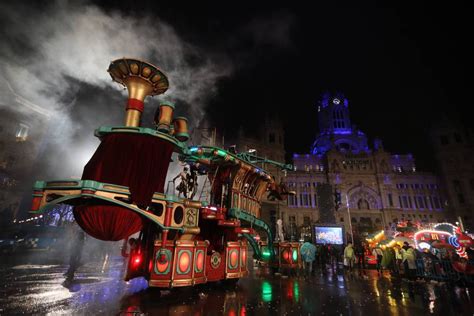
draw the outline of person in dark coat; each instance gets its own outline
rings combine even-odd
[[[75,224],[74,228],[74,232],[73,239],[71,244],[70,251],[69,267],[65,275],[66,277],[66,281],[71,281],[74,279],[74,275],[76,271],[81,264],[82,251],[84,243],[86,236],[83,230],[76,225]]]
[[[362,243],[357,243],[354,250],[355,250],[356,259],[357,259],[358,268],[361,269],[365,269],[365,251],[364,247]]]

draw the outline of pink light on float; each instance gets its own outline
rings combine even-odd
[[[417,232],[416,232],[413,237],[415,243],[415,247],[419,250],[419,245],[418,247],[419,242],[425,241],[428,240],[432,241],[436,240],[440,240],[440,238],[438,237],[443,236],[446,238],[442,238],[441,240],[444,240],[446,244],[449,244],[446,237],[452,236],[450,235],[453,235],[445,231],[429,230],[421,230]],[[425,234],[429,234],[430,239],[426,238],[425,239]],[[421,238],[418,237],[422,234]]]

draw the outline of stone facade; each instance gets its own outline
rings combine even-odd
[[[27,196],[31,196],[31,172],[33,167],[33,163],[38,153],[39,146],[45,129],[40,125],[45,121],[35,113],[26,113],[14,111],[7,107],[1,107],[0,110],[0,227],[6,226],[12,223],[16,219],[20,209],[21,201]]]
[[[17,94],[8,84],[4,84],[3,77],[0,76],[0,124],[0,227],[4,227],[9,225],[23,215],[27,214],[30,205],[21,202],[31,199],[32,178],[31,174],[34,167],[34,162],[38,155],[43,144],[43,140],[49,120],[52,113]]]
[[[295,191],[296,195],[288,197],[287,201],[274,201],[264,200],[262,204],[262,218],[274,228],[279,217],[283,220],[285,234],[287,239],[300,239],[306,234],[311,234],[311,226],[315,224],[323,224],[318,196],[318,186],[325,184],[331,185],[335,207],[330,211],[334,213],[335,223],[325,223],[343,225],[348,237],[352,229],[355,238],[380,230],[393,230],[396,222],[403,220],[418,221],[422,223],[439,222],[454,219],[446,209],[446,195],[441,184],[441,178],[433,173],[417,171],[414,157],[410,154],[393,154],[384,150],[382,141],[376,138],[370,147],[366,134],[351,124],[349,112],[349,101],[341,94],[325,94],[318,107],[319,131],[309,153],[292,155],[293,163],[296,168],[295,172],[283,172],[271,165],[261,165],[274,175],[277,180],[283,178],[291,191]],[[217,141],[215,145],[227,148],[234,145],[237,152],[245,152],[255,149],[258,156],[282,162],[285,156],[283,126],[278,119],[267,117],[258,130],[253,132],[240,130],[234,139],[227,138],[224,145]],[[224,137],[215,137],[219,140]]]
[[[437,166],[443,184],[444,193],[448,201],[447,206],[447,210],[456,217],[460,216],[466,229],[474,227],[474,164],[473,160],[474,154],[474,145],[473,130],[464,128],[458,119],[452,119],[445,116],[443,121],[437,123],[431,131],[431,135]]]
[[[320,223],[320,212],[318,203],[317,186],[323,183],[330,183],[334,192],[336,224],[343,225],[346,232],[353,231],[354,236],[363,235],[382,229],[389,230],[394,228],[394,223],[403,220],[426,222],[435,222],[444,221],[447,216],[444,210],[445,200],[441,191],[439,178],[435,174],[416,171],[414,156],[392,154],[384,150],[381,140],[375,140],[373,149],[369,147],[366,135],[350,124],[348,100],[341,94],[331,95],[325,94],[318,108],[320,132],[312,146],[311,152],[307,154],[294,154],[293,159],[296,171],[287,175],[287,182],[290,189],[296,191],[296,195],[288,197],[288,205],[280,209],[288,231],[295,238],[300,238],[302,233],[308,232],[311,224]]]

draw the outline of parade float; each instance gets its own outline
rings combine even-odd
[[[252,247],[255,258],[276,265],[300,263],[299,246],[292,243],[273,244],[274,237],[268,224],[260,218],[261,201],[270,188],[278,198],[286,198],[287,192],[282,192],[271,175],[258,166],[261,162],[274,165],[285,170],[293,170],[292,166],[264,159],[248,153],[232,153],[221,148],[206,146],[188,147],[186,143],[189,137],[186,118],[173,116],[174,104],[170,102],[161,102],[154,118],[155,128],[141,127],[145,97],[163,94],[169,87],[168,77],[157,67],[141,60],[123,58],[111,62],[108,71],[113,80],[127,88],[129,96],[125,111],[125,124],[121,126],[99,127],[95,132],[101,143],[85,167],[81,179],[37,181],[34,186],[32,213],[38,214],[49,211],[58,204],[68,204],[74,207],[74,217],[78,225],[89,235],[100,240],[111,241],[128,240],[131,235],[138,233],[138,237],[129,240],[130,250],[125,280],[143,276],[151,287],[164,288],[186,286],[221,280],[235,281],[247,274],[248,244]],[[180,160],[191,168],[191,180],[184,171],[177,193],[175,187],[165,191],[165,183],[171,159],[172,153],[177,153]],[[193,199],[196,193],[190,182],[196,182],[196,174],[207,178],[209,190],[207,199]],[[262,248],[255,239],[258,232],[267,238],[266,246]]]

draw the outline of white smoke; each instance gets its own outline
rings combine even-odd
[[[58,101],[71,89],[64,77],[70,77],[89,84],[100,86],[110,85],[115,88],[119,88],[111,79],[106,70],[110,61],[124,56],[144,59],[161,67],[169,75],[170,89],[166,94],[175,99],[184,101],[196,107],[201,107],[213,90],[216,81],[230,72],[229,65],[217,65],[206,59],[200,50],[182,41],[171,26],[161,22],[158,18],[144,17],[139,19],[124,15],[118,12],[107,14],[93,5],[62,5],[58,3],[38,15],[28,15],[28,19],[21,18],[25,13],[1,7],[2,18],[7,20],[10,38],[4,39],[2,64],[6,78],[10,78],[14,89],[21,90],[24,97],[38,102],[47,108],[58,109]],[[34,49],[27,60],[22,57],[16,58],[8,48],[8,42],[15,39],[23,42]],[[191,56],[198,56],[201,63],[193,65],[186,61]],[[25,82],[29,84],[25,90]]]
[[[132,17],[119,12],[107,13],[94,5],[58,1],[40,9],[17,4],[0,3],[0,11],[2,44],[0,48],[0,108],[5,106],[16,111],[50,117],[50,122],[60,122],[61,126],[53,136],[53,142],[67,144],[75,143],[74,156],[90,156],[97,143],[92,140],[92,130],[82,130],[103,125],[122,125],[125,98],[115,96],[96,98],[77,99],[77,95],[85,89],[111,94],[123,88],[112,81],[106,70],[111,60],[123,57],[132,57],[151,62],[161,68],[168,76],[170,88],[163,96],[176,102],[177,111],[188,115],[190,125],[197,125],[204,114],[204,107],[215,92],[216,83],[221,77],[229,75],[231,71],[230,63],[219,55],[219,64],[212,59],[213,52],[204,52],[199,48],[183,41],[172,27],[153,16]],[[149,116],[158,103],[148,101],[146,107]],[[80,115],[89,117],[76,117]]]

